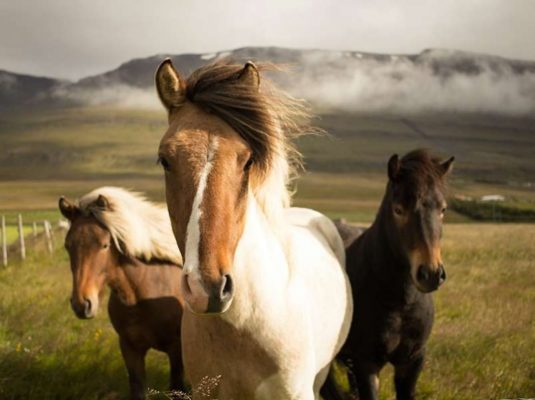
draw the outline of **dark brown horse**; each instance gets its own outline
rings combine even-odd
[[[376,219],[369,229],[346,247],[347,269],[351,281],[355,307],[354,317],[349,336],[338,358],[350,365],[353,386],[357,385],[360,399],[376,399],[378,390],[378,374],[387,362],[395,367],[395,386],[397,399],[413,399],[417,380],[423,366],[426,341],[430,334],[433,323],[434,311],[432,298],[430,293],[438,288],[446,278],[440,250],[443,217],[446,210],[445,187],[445,177],[452,167],[453,157],[442,163],[425,150],[414,150],[399,160],[397,155],[393,155],[388,162],[388,182],[385,194]]]
[[[94,318],[99,307],[99,301],[106,283],[111,290],[108,306],[109,315],[113,326],[119,336],[120,348],[128,371],[131,399],[143,399],[145,395],[145,355],[150,348],[167,353],[170,364],[170,385],[172,390],[182,390],[181,322],[183,303],[179,288],[182,274],[180,254],[175,244],[166,210],[153,204],[134,194],[118,188],[103,187],[85,195],[78,206],[71,203],[62,197],[59,201],[59,207],[62,213],[71,223],[64,245],[69,253],[73,278],[73,288],[71,302],[72,309],[80,319]]]

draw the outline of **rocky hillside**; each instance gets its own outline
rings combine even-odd
[[[39,77],[13,73],[8,71],[0,70],[0,110],[6,108],[10,108],[14,106],[21,106],[30,104],[41,103],[49,99],[50,94],[54,92],[61,87],[68,85],[68,82],[51,78]]]

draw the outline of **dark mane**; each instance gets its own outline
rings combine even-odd
[[[404,198],[410,203],[418,198],[432,187],[436,187],[441,191],[446,191],[446,183],[440,158],[433,155],[429,149],[416,149],[403,156],[400,161],[400,167],[396,181],[402,183],[404,187]]]
[[[432,179],[439,183],[444,183],[440,159],[432,154],[430,150],[426,149],[416,149],[406,154],[400,161],[400,178],[411,176],[417,179]]]
[[[255,85],[242,82],[238,79],[243,69],[243,64],[234,64],[228,60],[224,60],[201,67],[192,73],[186,81],[186,98],[191,102],[218,116],[234,129],[251,147],[255,163],[256,172],[263,176],[271,165],[274,155],[278,153],[288,159],[292,165],[300,164],[300,157],[292,143],[292,139],[301,134],[311,130],[308,124],[309,118],[309,113],[303,102],[292,97],[278,90],[262,75],[260,89]],[[256,64],[258,71],[274,70],[275,66],[268,64]]]

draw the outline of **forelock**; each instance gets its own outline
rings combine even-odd
[[[400,168],[396,180],[397,184],[395,186],[397,191],[396,195],[401,198],[403,203],[412,206],[415,202],[424,198],[430,195],[434,195],[437,191],[442,192],[446,191],[445,182],[440,163],[440,159],[432,155],[430,151],[426,149],[419,149],[407,153],[400,161]]]

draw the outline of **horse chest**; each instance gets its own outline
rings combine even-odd
[[[363,284],[360,291],[354,292],[355,298],[355,317],[349,342],[345,345],[348,352],[358,359],[373,361],[380,365],[385,363],[409,358],[422,349],[429,335],[433,320],[433,307],[431,297],[427,295],[419,296],[415,301],[408,304],[400,300],[385,299],[385,289],[376,287],[372,284]]]
[[[140,301],[137,305],[127,306],[113,295],[110,296],[109,311],[111,322],[119,336],[140,347],[151,348],[164,351],[175,342],[179,340],[180,336],[181,309],[177,299],[167,298]],[[166,303],[162,305],[162,300]]]
[[[221,384],[219,388],[221,398],[256,398],[255,392],[261,387],[263,383],[279,373],[279,366],[273,354],[267,351],[257,339],[257,334],[238,329],[230,323],[217,316],[197,316],[186,310],[182,323],[183,355],[188,377],[194,384],[200,383],[205,376],[221,376]]]
[[[428,304],[418,304],[411,306],[407,306],[403,309],[394,311],[385,312],[380,336],[381,340],[380,346],[384,355],[388,361],[393,362],[405,360],[410,358],[424,347],[432,326],[432,309],[430,309]]]

